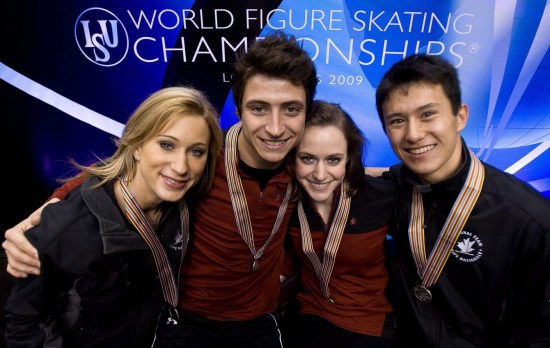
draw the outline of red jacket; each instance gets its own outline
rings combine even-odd
[[[279,277],[284,255],[283,241],[294,204],[289,204],[282,224],[259,260],[259,266],[256,272],[252,271],[253,256],[237,229],[229,194],[223,154],[218,160],[214,183],[207,196],[199,202],[193,214],[193,229],[192,240],[180,272],[180,295],[179,306],[187,311],[214,320],[249,320],[276,309],[280,285]],[[265,189],[261,192],[259,182],[238,169],[248,204],[256,249],[261,248],[271,233],[280,206],[284,198],[288,184],[291,179],[286,173],[280,173],[269,180]]]
[[[392,308],[385,294],[388,278],[388,273],[385,266],[385,240],[394,211],[395,201],[395,187],[391,183],[380,178],[365,176],[365,181],[357,193],[351,200],[350,210],[329,283],[330,296],[334,303],[323,297],[318,278],[311,262],[302,249],[303,247],[298,216],[294,214],[291,221],[289,234],[292,246],[286,259],[283,275],[288,276],[293,268],[292,260],[298,261],[304,290],[297,295],[300,305],[300,314],[312,314],[322,317],[335,325],[347,330],[371,336],[381,336],[387,314],[392,313]],[[313,246],[319,260],[323,261],[323,250],[330,226],[324,224],[321,217],[305,199],[304,211],[310,227]],[[333,213],[339,198],[337,194],[333,209]]]

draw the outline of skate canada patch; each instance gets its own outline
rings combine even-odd
[[[481,258],[483,254],[483,244],[479,237],[472,233],[467,231],[462,231],[451,253],[455,257],[460,261],[470,263],[475,262]]]

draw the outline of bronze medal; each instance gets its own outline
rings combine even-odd
[[[418,285],[414,287],[413,291],[416,298],[420,301],[425,303],[429,303],[432,299],[432,295],[431,293],[425,286],[421,285]]]

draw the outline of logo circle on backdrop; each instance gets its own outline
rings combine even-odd
[[[128,34],[121,20],[114,14],[106,9],[94,7],[86,10],[81,13],[76,20],[74,28],[74,33],[77,44],[80,50],[88,60],[98,65],[108,67],[114,66],[120,63],[126,56],[128,52],[129,44]]]

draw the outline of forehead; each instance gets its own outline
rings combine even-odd
[[[435,84],[424,82],[413,82],[405,84],[399,85],[392,89],[388,94],[388,98],[399,96],[403,96],[405,97],[423,92],[424,93],[434,93],[438,94],[440,92],[444,94],[443,87],[439,84]]]
[[[429,104],[448,105],[450,106],[450,102],[441,85],[437,84],[419,83],[413,83],[396,87],[389,93],[387,98],[383,105],[384,113],[394,113],[403,109],[414,108]]]
[[[161,130],[158,135],[172,136],[176,138],[182,138],[192,140],[196,140],[209,135],[209,128],[207,122],[203,116],[193,113],[178,113],[171,116],[165,125]]]
[[[329,125],[327,126],[312,126],[306,127],[303,137],[298,147],[298,151],[306,151],[313,153],[332,153],[347,149],[347,140],[343,132],[339,128],[334,125]]]
[[[267,103],[276,102],[297,101],[305,103],[306,101],[306,92],[304,87],[293,84],[290,80],[281,78],[273,77],[261,74],[255,74],[246,83],[243,96],[243,104],[251,100],[269,102]]]

